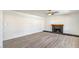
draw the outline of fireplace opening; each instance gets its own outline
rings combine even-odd
[[[54,32],[61,33],[62,32],[61,29],[54,29]]]
[[[63,33],[63,26],[65,25],[61,24],[51,24],[52,28],[52,32],[59,33]]]

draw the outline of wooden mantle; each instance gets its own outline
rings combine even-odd
[[[51,26],[65,26],[62,24],[51,24]]]

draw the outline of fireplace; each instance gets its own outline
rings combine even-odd
[[[51,24],[52,28],[52,32],[59,33],[63,33],[63,26],[65,25],[61,24]]]

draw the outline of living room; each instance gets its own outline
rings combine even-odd
[[[33,47],[38,48],[36,47],[40,48],[40,44],[42,44],[41,47],[43,48],[48,46],[49,48],[51,47],[47,45],[51,42],[52,44],[52,41],[51,40],[46,41],[47,40],[46,39],[49,39],[51,38],[49,38],[47,37],[52,37],[50,36],[46,36],[48,35],[52,35],[56,33],[58,33],[56,34],[57,36],[58,37],[53,40],[53,41],[57,39],[59,36],[62,37],[59,35],[57,34],[61,34],[68,36],[66,39],[68,38],[68,41],[66,41],[72,44],[69,44],[71,45],[69,46],[70,45],[66,43],[63,43],[67,45],[65,46],[60,46],[61,47],[76,47],[78,44],[79,34],[79,26],[78,28],[79,22],[78,24],[79,20],[79,11],[77,10],[5,10],[4,12],[3,10],[4,27],[3,25],[4,29],[4,40],[3,44],[4,44],[3,46],[4,48],[7,47],[5,48],[10,47],[8,48],[14,47],[18,48],[18,47],[22,48],[27,47],[26,45],[27,45],[32,48],[32,47],[35,48]],[[25,38],[28,37],[30,36],[28,35],[32,35],[32,38],[28,38],[32,40],[24,42],[27,44],[23,44],[21,43],[22,39],[25,40],[29,40]],[[78,42],[72,41],[71,37],[76,37],[78,38],[75,38],[77,39],[73,38],[74,39],[77,41]],[[42,42],[42,40],[41,39],[44,39],[42,38],[46,38],[45,40],[45,41],[48,43],[44,44],[46,42]],[[78,43],[76,45],[76,46],[72,46],[73,45],[72,42],[73,44],[73,42]],[[39,41],[40,39],[41,40],[40,42],[39,46],[38,44],[35,44],[36,43],[34,42],[39,43]],[[41,34],[39,33],[44,31],[46,33],[41,33]],[[60,41],[59,43],[55,43],[59,45],[60,45]],[[30,45],[35,45],[34,44],[37,46],[32,46]],[[41,37],[44,35],[46,37]],[[51,39],[55,37],[54,35]],[[31,43],[26,43],[26,42],[30,42]],[[71,42],[69,42],[70,39],[71,41]],[[55,29],[55,31],[52,30]],[[65,38],[64,36],[63,39]],[[34,40],[36,41],[31,41]],[[21,45],[23,46],[18,46]],[[61,26],[62,24],[62,28]],[[24,38],[22,38],[23,36]],[[32,39],[33,37],[34,39]],[[40,38],[39,40],[38,38]],[[38,39],[37,41],[36,39],[37,39]],[[62,39],[61,41],[63,41]],[[15,42],[13,43],[11,42]],[[58,46],[56,46],[58,47],[60,47]],[[54,48],[53,46],[52,48]],[[51,26],[52,25],[54,26]],[[37,37],[36,36],[37,34]],[[25,36],[27,37],[24,37]],[[16,42],[16,45],[15,43]],[[17,44],[18,43],[20,44]],[[9,46],[10,45],[12,46]]]
[[[0,58],[3,59],[79,59],[79,27],[79,0],[0,0]]]

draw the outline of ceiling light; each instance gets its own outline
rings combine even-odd
[[[48,15],[52,15],[50,12]]]

